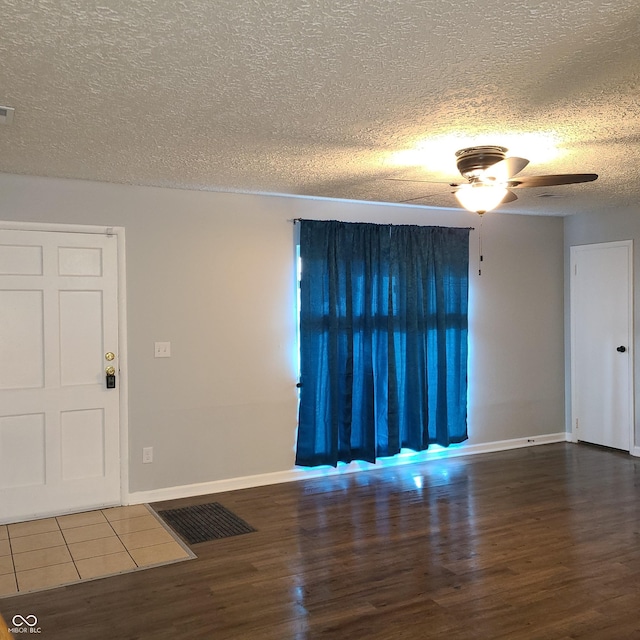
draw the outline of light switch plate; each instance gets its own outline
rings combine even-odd
[[[158,358],[171,357],[171,342],[155,342],[155,357]]]

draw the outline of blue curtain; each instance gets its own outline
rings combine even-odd
[[[398,454],[402,448],[423,450],[433,443],[445,446],[467,440],[467,325],[469,229],[301,220],[300,225],[301,290],[300,319],[300,396],[296,464],[304,466],[330,465],[355,460],[374,462],[377,457]]]

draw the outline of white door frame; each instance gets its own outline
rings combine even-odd
[[[571,283],[571,278],[576,267],[576,253],[593,248],[603,248],[626,247],[628,252],[628,332],[627,345],[628,353],[628,380],[629,386],[628,393],[629,401],[628,412],[630,433],[629,438],[629,453],[636,456],[640,456],[640,448],[636,447],[635,434],[635,407],[634,396],[635,392],[634,375],[634,322],[633,318],[634,304],[634,284],[633,279],[634,271],[633,248],[633,240],[617,241],[570,246],[570,311],[571,353],[571,436],[572,442],[578,442],[578,436],[576,426],[577,394],[575,385],[576,375],[576,364],[575,357],[576,349],[575,338],[577,334],[575,312],[575,290]]]
[[[129,466],[128,415],[128,367],[127,350],[126,299],[125,227],[101,226],[55,223],[37,223],[0,220],[0,229],[7,230],[38,231],[91,234],[115,236],[117,241],[118,277],[118,360],[119,369],[118,378],[120,396],[119,419],[120,447],[120,501],[123,506],[129,504]]]

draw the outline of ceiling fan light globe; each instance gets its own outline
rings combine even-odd
[[[463,185],[455,192],[455,196],[461,206],[470,211],[482,213],[495,209],[502,201],[508,192],[507,188],[501,185],[473,184]]]

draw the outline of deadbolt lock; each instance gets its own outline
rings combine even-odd
[[[115,358],[115,354],[112,352],[107,352],[105,355],[105,359],[108,361],[113,361]]]

